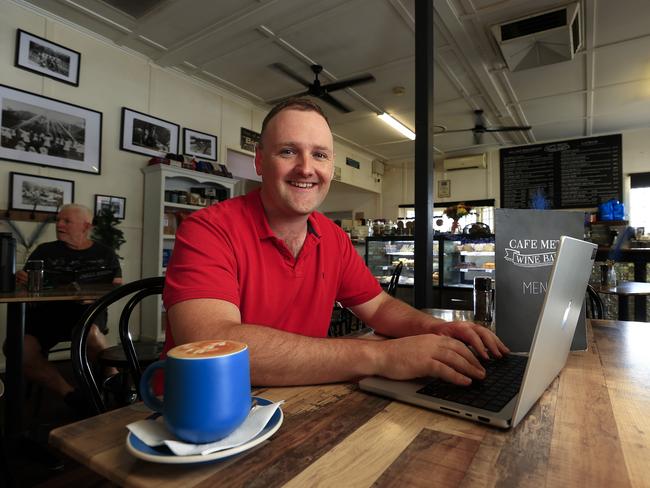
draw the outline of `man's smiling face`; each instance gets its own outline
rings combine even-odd
[[[299,216],[307,216],[320,205],[328,193],[333,173],[333,138],[327,123],[323,117],[314,111],[305,111],[288,108],[280,112],[270,120],[264,132],[263,138],[256,151],[255,164],[257,173],[263,177],[262,196],[267,213],[275,217],[293,218]]]

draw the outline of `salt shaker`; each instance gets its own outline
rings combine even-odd
[[[44,260],[30,260],[25,263],[25,270],[28,275],[27,284],[27,288],[29,292],[38,292],[42,291],[43,287],[44,269]]]
[[[494,292],[492,279],[487,277],[474,277],[473,296],[473,302],[474,322],[482,325],[488,328],[492,329],[493,319]]]

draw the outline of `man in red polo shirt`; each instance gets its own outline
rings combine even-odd
[[[467,322],[452,323],[433,318],[386,294],[369,271],[343,231],[316,210],[327,196],[334,169],[333,138],[326,118],[318,105],[307,99],[295,99],[278,104],[265,118],[255,157],[255,167],[263,182],[260,189],[193,213],[179,228],[167,273],[164,299],[169,321],[166,350],[176,344],[208,339],[232,339],[247,343],[250,349],[252,385],[294,385],[344,381],[370,375],[377,375],[395,379],[436,376],[457,384],[469,384],[472,378],[483,378],[485,371],[466,343],[486,359],[488,351],[498,358],[508,350],[487,328]],[[336,300],[380,334],[392,338],[384,341],[326,338],[333,305]]]

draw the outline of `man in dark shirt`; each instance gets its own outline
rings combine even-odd
[[[74,204],[62,206],[57,217],[56,226],[57,241],[50,242],[39,245],[27,260],[44,260],[45,286],[59,286],[73,283],[111,283],[115,285],[122,284],[121,271],[118,259],[113,249],[89,239],[92,226],[92,212],[86,207]],[[29,380],[47,387],[63,397],[68,405],[78,410],[82,402],[81,395],[65,380],[56,367],[47,360],[48,351],[60,342],[70,340],[71,331],[87,308],[88,303],[70,302],[49,302],[30,305],[27,311],[24,344],[24,374]],[[107,315],[98,316],[88,336],[88,356],[92,360],[107,346],[105,338],[101,330],[106,328]],[[21,270],[16,273],[16,279],[19,284],[25,285],[27,281],[27,273]]]

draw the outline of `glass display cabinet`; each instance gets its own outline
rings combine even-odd
[[[461,309],[471,309],[473,280],[474,276],[487,276],[493,278],[495,266],[494,236],[477,238],[465,235],[438,234],[433,238],[433,273],[434,299],[437,307]],[[393,268],[399,262],[403,262],[403,269],[399,282],[397,296],[411,304],[413,299],[414,269],[414,236],[382,236],[366,238],[366,248],[365,253],[366,263],[372,273],[381,284],[388,285]]]
[[[366,238],[366,249],[365,251],[366,263],[373,275],[381,284],[386,285],[389,283],[393,269],[401,260],[403,267],[399,282],[399,286],[412,286],[414,282],[414,236],[382,236],[380,237],[370,237]],[[438,263],[438,242],[434,242],[434,269],[437,273]]]
[[[473,288],[473,277],[482,276],[494,278],[495,262],[494,237],[478,238],[473,238],[466,236],[444,236],[442,240],[443,244],[442,248],[443,278],[442,285],[447,287]]]

